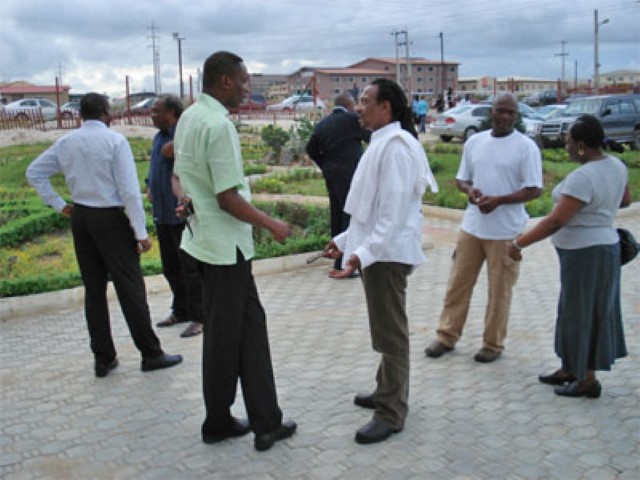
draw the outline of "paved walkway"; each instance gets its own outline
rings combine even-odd
[[[447,280],[456,222],[429,218],[427,232],[433,240],[427,262],[410,279],[408,306],[411,324],[412,367],[410,413],[406,429],[380,445],[360,446],[353,442],[354,431],[369,420],[370,413],[351,404],[354,392],[371,390],[378,357],[371,351],[362,289],[359,280],[334,281],[325,277],[331,262],[324,261],[302,269],[256,278],[269,318],[271,342],[280,401],[286,416],[297,420],[300,431],[265,454],[254,451],[251,435],[209,446],[200,442],[199,430],[203,415],[200,372],[201,338],[179,339],[180,326],[158,331],[167,352],[184,354],[185,363],[173,369],[144,374],[116,303],[111,303],[120,367],[105,379],[95,379],[82,312],[80,307],[6,320],[0,326],[1,342],[0,477],[7,479],[284,479],[471,479],[576,479],[640,479],[640,371],[637,358],[640,351],[640,260],[623,269],[623,303],[629,356],[617,363],[612,371],[599,374],[604,390],[599,400],[559,398],[536,378],[539,373],[551,371],[559,364],[553,352],[554,315],[558,285],[558,269],[554,251],[548,241],[527,249],[514,299],[506,352],[496,363],[485,365],[471,359],[481,343],[481,322],[487,289],[483,273],[472,303],[469,323],[456,351],[438,360],[424,358],[423,349],[433,337]],[[167,314],[171,299],[166,292],[148,296],[156,321]],[[619,218],[619,222],[640,234],[640,208]],[[238,401],[233,413],[243,415],[242,400]]]

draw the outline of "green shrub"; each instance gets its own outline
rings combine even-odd
[[[539,217],[547,215],[551,211],[553,204],[552,198],[548,192],[544,192],[541,196],[527,203],[525,207],[528,213],[532,217]]]
[[[275,177],[266,177],[259,179],[253,184],[251,188],[253,192],[260,193],[284,193],[286,185],[283,181]]]
[[[82,284],[81,278],[79,272],[73,272],[71,273],[62,273],[57,275],[39,276],[33,276],[29,278],[6,280],[0,280],[0,297],[8,297],[26,295],[72,288]]]
[[[279,127],[269,124],[262,128],[261,133],[261,137],[265,144],[267,144],[273,151],[276,157],[279,158],[283,147],[290,138],[289,134],[283,129]]]
[[[267,172],[267,168],[266,165],[262,164],[245,164],[244,167],[244,175],[246,176],[258,174],[263,174]]]
[[[49,233],[69,227],[69,219],[52,209],[38,211],[30,215],[16,219],[4,225],[0,226],[0,247],[16,246],[25,241],[38,235]]]

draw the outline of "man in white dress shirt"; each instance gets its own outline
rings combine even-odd
[[[382,354],[376,377],[377,386],[371,394],[358,394],[353,401],[356,405],[375,410],[372,420],[356,432],[355,442],[366,444],[380,442],[403,429],[408,410],[409,378],[409,350],[408,321],[405,308],[407,279],[412,270],[425,260],[422,248],[422,196],[428,184],[433,191],[437,191],[437,185],[431,173],[423,147],[419,142],[414,128],[411,109],[403,92],[395,82],[385,79],[376,79],[364,90],[357,108],[362,126],[373,130],[369,147],[361,159],[353,179],[345,207],[352,219],[349,228],[330,242],[325,249],[327,256],[335,257],[344,254],[342,275],[348,276],[357,270],[361,271],[367,305],[373,349]]]
[[[85,314],[95,361],[95,376],[104,377],[119,364],[111,332],[106,290],[108,279],[112,280],[126,321],[135,344],[142,356],[141,371],[149,371],[174,366],[182,361],[181,355],[168,355],[162,351],[159,340],[152,329],[144,282],[139,262],[139,254],[152,248],[147,234],[140,187],[131,148],[125,137],[109,129],[109,106],[107,98],[96,93],[90,93],[81,98],[80,113],[83,120],[82,127],[63,136],[31,163],[26,172],[27,179],[46,203],[62,214],[70,217],[76,257],[85,289]],[[72,203],[67,203],[52,187],[50,177],[59,173],[63,174],[70,192]]]

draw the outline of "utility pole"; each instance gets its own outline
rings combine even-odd
[[[160,95],[161,91],[160,59],[159,52],[160,48],[159,43],[156,43],[156,40],[160,38],[156,34],[156,30],[159,30],[152,21],[151,26],[146,28],[150,31],[147,38],[151,40],[151,45],[147,45],[152,49],[153,58],[154,74],[154,91],[156,95]]]
[[[557,93],[559,97],[562,97],[565,85],[565,57],[569,55],[569,53],[565,52],[565,46],[567,42],[564,40],[562,40],[561,43],[562,48],[560,53],[554,55],[557,56],[561,57],[561,91]]]
[[[178,32],[174,32],[173,37],[178,43],[179,70],[180,95],[180,99],[184,101],[184,88],[183,81],[182,60],[182,46],[181,48],[182,41],[186,39],[180,36]]]
[[[404,87],[405,90],[410,96],[411,92],[411,69],[409,51],[409,44],[408,33],[405,29],[400,31],[394,31],[391,33],[394,37],[396,54],[396,81],[399,85]],[[401,76],[401,72],[399,50],[403,45],[405,48],[405,71],[403,76]],[[405,40],[400,41],[398,37],[402,35]]]
[[[403,31],[397,31],[395,30],[390,33],[394,36],[396,64],[396,83],[401,84],[401,80],[399,55],[399,43],[398,36],[403,33],[407,33]]]
[[[441,72],[440,79],[440,91],[444,96],[444,91],[446,87],[446,74],[444,64],[444,51],[443,32],[439,32],[440,44],[441,61],[440,70],[440,74]]]
[[[63,75],[64,71],[61,63],[59,61],[58,64],[58,77],[60,85],[64,85],[63,79]]]
[[[574,91],[577,91],[578,83],[578,63],[577,59],[575,60],[574,61]]]
[[[598,56],[599,38],[599,26],[609,22],[608,18],[602,21],[598,21],[598,11],[596,8],[594,11],[594,85],[595,95],[599,94],[599,60]]]
[[[409,46],[410,44],[408,35],[408,31],[403,31],[405,40],[399,45],[404,45],[405,49],[405,69],[406,67],[405,74],[406,72],[405,79],[405,88],[409,99],[411,97],[412,89],[412,83],[411,79],[412,75],[411,68],[412,70],[409,51]]]

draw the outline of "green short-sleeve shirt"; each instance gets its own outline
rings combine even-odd
[[[240,144],[235,126],[228,118],[228,111],[219,101],[207,94],[202,94],[192,106],[185,110],[178,123],[174,140],[175,162],[174,171],[179,177],[184,194],[190,196],[193,202],[195,213],[191,218],[191,227],[193,235],[185,228],[182,238],[181,248],[195,258],[203,262],[215,265],[231,265],[236,263],[236,249],[238,248],[247,260],[254,256],[254,250],[251,225],[237,219],[219,208],[216,195],[234,187],[247,202],[251,200],[250,190],[244,176]]]

